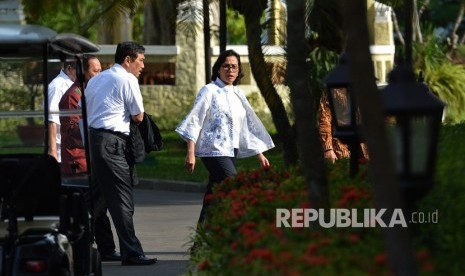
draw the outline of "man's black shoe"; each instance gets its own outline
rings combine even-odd
[[[116,252],[112,252],[114,253],[106,254],[101,256],[101,261],[121,261],[122,259],[120,253]]]
[[[146,256],[142,255],[141,256],[129,258],[124,260],[122,260],[122,265],[125,266],[130,266],[135,265],[133,266],[142,265],[151,265],[156,263],[158,259],[154,258],[147,258]]]

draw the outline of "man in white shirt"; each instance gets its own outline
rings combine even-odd
[[[63,68],[60,72],[50,83],[48,87],[48,105],[50,112],[59,112],[59,103],[61,99],[64,94],[73,84],[76,79],[76,75],[75,62],[71,62],[65,61]],[[56,158],[59,163],[61,163],[61,145],[60,122],[60,118],[59,114],[49,114],[48,121],[48,135],[49,147],[48,154]]]
[[[157,259],[146,257],[139,240],[136,236],[133,221],[134,206],[133,197],[133,175],[130,170],[132,165],[128,160],[128,141],[131,120],[138,124],[143,121],[144,110],[142,97],[138,82],[138,78],[144,67],[145,53],[145,48],[134,42],[123,42],[117,45],[114,65],[93,78],[89,81],[85,91],[89,129],[93,192],[94,212],[97,215],[107,208],[112,218],[119,240],[122,261],[122,265],[150,265],[156,263]]]

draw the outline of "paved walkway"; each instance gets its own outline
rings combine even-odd
[[[158,258],[158,263],[151,266],[137,266],[131,267],[121,266],[119,262],[103,262],[103,275],[120,276],[120,275],[143,276],[151,276],[155,275],[166,276],[182,275],[186,272],[189,256],[187,252],[189,239],[192,234],[198,218],[200,211],[203,194],[200,189],[195,192],[174,192],[177,190],[182,190],[181,186],[187,183],[173,183],[167,187],[162,187],[155,182],[146,181],[142,181],[140,186],[135,189],[135,210],[134,221],[137,235],[141,242],[147,256]]]

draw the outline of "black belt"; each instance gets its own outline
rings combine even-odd
[[[122,139],[127,140],[127,138],[130,136],[120,132],[114,131],[102,128],[92,128],[91,126],[90,130],[92,131],[103,132],[111,134],[116,136]]]

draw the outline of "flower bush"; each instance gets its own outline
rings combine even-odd
[[[234,178],[228,179],[215,187],[212,195],[205,199],[211,203],[206,224],[198,229],[193,239],[196,245],[195,249],[191,254],[191,266],[189,274],[208,275],[311,275],[334,275],[341,273],[348,275],[391,275],[379,227],[367,228],[358,227],[326,228],[311,224],[307,227],[277,227],[276,208],[290,209],[295,208],[311,208],[308,191],[303,178],[298,170],[278,171],[269,169],[241,172]],[[347,177],[347,162],[342,160],[331,166],[329,174],[331,208],[357,209],[359,214],[363,214],[362,208],[373,208],[371,189],[364,176],[364,167],[357,178],[351,179]],[[434,272],[429,251],[420,249],[418,256],[421,273],[428,274]],[[324,220],[328,221],[327,213]]]

